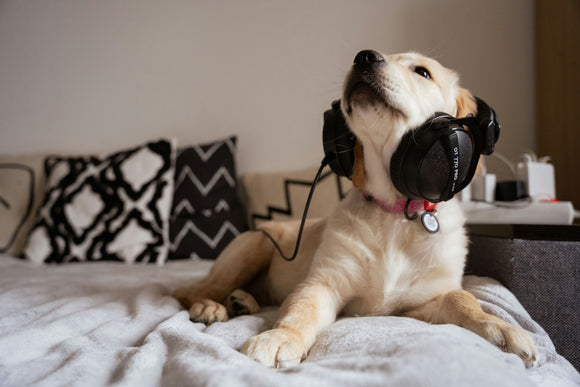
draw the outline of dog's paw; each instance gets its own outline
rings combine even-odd
[[[297,365],[306,357],[306,349],[299,335],[291,331],[284,329],[275,329],[265,332],[248,340],[241,349],[241,352],[256,361],[270,367],[279,368],[287,367]]]
[[[258,313],[260,309],[259,305],[255,299],[252,295],[240,289],[238,289],[233,291],[231,295],[227,297],[224,303],[230,317],[250,314]]]
[[[209,325],[215,322],[223,322],[228,320],[228,315],[225,307],[217,302],[207,299],[194,302],[189,310],[190,320],[194,322],[200,322]]]
[[[509,352],[518,355],[524,362],[527,367],[532,367],[538,364],[539,354],[530,332],[501,320],[499,321],[492,321],[483,325],[481,329],[481,335],[490,342],[498,347],[505,352]]]

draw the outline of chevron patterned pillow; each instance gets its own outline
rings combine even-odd
[[[168,223],[173,189],[175,146],[173,141],[161,140],[101,157],[49,157],[45,159],[46,181],[46,190],[43,203],[37,216],[37,221],[29,236],[25,252],[26,258],[37,263],[49,262],[54,263],[94,260],[118,260],[128,262],[155,262],[160,265],[166,260],[168,248]]]
[[[240,233],[246,230],[245,213],[237,195],[236,154],[236,136],[205,144],[200,144],[178,150],[175,178],[175,187],[170,224],[170,250],[169,259],[201,258],[206,259],[215,259],[224,248]]]

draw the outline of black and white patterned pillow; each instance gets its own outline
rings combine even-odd
[[[154,262],[161,264],[166,260],[168,249],[168,222],[172,200],[175,156],[175,143],[165,140],[160,140],[102,157],[76,157],[72,158],[50,157],[45,160],[45,170],[47,177],[45,198],[37,217],[37,222],[30,234],[25,251],[26,258],[37,263],[103,260],[118,260],[128,262]]]
[[[179,149],[176,162],[175,188],[170,226],[170,237],[171,243],[169,259],[199,258],[215,259],[224,248],[240,233],[246,230],[245,213],[237,195],[236,164],[235,159],[237,138],[233,136],[226,139]]]

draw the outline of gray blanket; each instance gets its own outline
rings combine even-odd
[[[187,314],[170,295],[174,289],[202,276],[209,268],[212,262],[196,261],[179,261],[162,267],[99,262],[40,267],[8,256],[0,256],[0,386],[159,386],[201,385],[242,386],[367,386],[380,385],[403,386],[563,386],[580,385],[580,376],[566,360],[557,354],[549,337],[532,319],[509,291],[492,279],[469,276],[464,279],[464,287],[476,296],[485,310],[532,332],[541,355],[538,367],[527,369],[516,355],[505,353],[471,332],[453,325],[432,325],[408,318],[392,317],[369,317],[341,318],[321,333],[305,361],[298,366],[281,370],[269,369],[240,354],[238,350],[248,338],[271,327],[277,316],[278,308],[265,309],[257,315],[239,317],[224,323],[216,323],[208,327],[190,322]]]

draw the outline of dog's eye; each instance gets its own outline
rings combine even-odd
[[[419,66],[413,68],[413,71],[418,74],[427,79],[431,79],[431,75],[427,69],[423,67]]]

